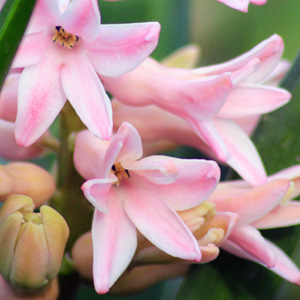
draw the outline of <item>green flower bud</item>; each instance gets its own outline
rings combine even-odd
[[[20,195],[16,195],[8,198],[4,203],[0,210],[0,272],[4,279],[9,282],[16,288],[27,291],[41,289],[48,283],[57,276],[60,268],[65,247],[69,233],[69,229],[67,224],[61,215],[49,206],[42,206],[39,213],[33,213],[34,205],[32,199],[26,196]]]

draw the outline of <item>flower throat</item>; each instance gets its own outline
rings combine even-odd
[[[73,45],[79,41],[79,37],[75,35],[69,33],[64,30],[63,27],[59,26],[55,26],[55,33],[52,39],[53,42],[55,42],[59,43],[62,47],[67,47],[65,48],[71,49],[75,46]]]

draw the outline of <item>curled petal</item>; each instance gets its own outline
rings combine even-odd
[[[281,227],[285,227],[299,224],[300,222],[300,202],[296,201],[290,201],[287,206],[278,205],[266,215],[254,222],[252,225],[260,229],[264,229]]]
[[[229,119],[219,118],[214,118],[214,123],[228,151],[231,155],[231,158],[227,161],[228,165],[238,172],[243,178],[251,184],[256,186],[261,184],[267,181],[267,176],[263,165],[259,155],[254,145],[250,139],[244,131],[233,121]]]
[[[119,76],[136,68],[144,59],[148,57],[157,46],[160,29],[160,24],[155,22],[151,22],[147,23],[121,24],[102,25],[97,39],[91,43],[86,43],[85,46],[88,50],[90,58],[97,72],[102,75],[107,76]]]
[[[222,247],[229,252],[235,255],[258,262],[270,268],[275,266],[276,262],[276,256],[267,242],[256,229],[251,226],[246,225],[236,227],[231,234],[230,238],[226,240]]]
[[[59,19],[56,25],[62,26],[66,31],[78,36],[83,39],[90,42],[95,40],[99,33],[100,29],[100,14],[97,0],[73,0]]]
[[[139,159],[142,155],[143,151],[142,150],[142,144],[141,139],[137,131],[133,126],[126,122],[123,122],[116,134],[112,139],[106,152],[104,160],[104,166],[102,167],[105,171],[105,175],[106,177],[109,173],[113,164],[116,162],[121,162],[128,160],[134,160]]]
[[[290,197],[291,198],[296,198],[300,193],[300,165],[296,165],[285,169],[270,176],[269,177],[270,180],[280,178],[286,178],[293,182],[292,193]]]
[[[135,184],[134,188],[129,182],[124,190],[124,207],[129,217],[141,233],[152,243],[160,249],[170,255],[188,260],[199,261],[201,260],[201,254],[199,247],[195,238],[187,227],[177,214],[151,189],[148,189],[148,185],[147,182],[135,178]],[[147,193],[145,193],[145,188],[147,189]]]
[[[55,64],[51,57],[45,57],[40,63],[34,66],[24,69],[20,79],[19,89],[18,110],[15,133],[18,144],[24,146],[29,146],[37,140],[50,126],[66,102],[66,97],[63,91],[60,79],[61,66],[60,63]]]
[[[64,91],[68,99],[82,121],[94,135],[106,140],[110,139],[112,135],[112,111],[110,101],[100,81],[87,57],[83,54],[75,53],[76,55],[66,62],[62,69],[62,82]]]
[[[112,184],[118,180],[115,176],[111,176],[110,178],[100,179],[92,179],[87,181],[83,184],[81,188],[83,191],[85,196],[95,208],[104,213],[108,213],[108,204],[109,194]]]
[[[231,160],[231,154],[228,150],[224,142],[215,126],[213,120],[208,120],[210,121],[205,121],[189,122],[190,125],[196,134],[215,152],[218,158],[222,161],[227,162],[230,158]]]
[[[137,239],[135,226],[132,223],[124,211],[122,206],[118,199],[113,199],[113,201],[109,201],[109,213],[105,214],[102,213],[96,209],[94,215],[92,228],[93,250],[93,274],[95,289],[100,294],[108,292],[109,289],[126,269],[132,259],[137,246]]]
[[[237,214],[229,212],[218,212],[216,215],[209,224],[209,227],[212,228],[221,228],[223,229],[225,233],[222,242],[218,246],[222,245],[229,237],[234,228],[237,223],[239,219],[239,217]]]
[[[276,257],[276,263],[274,267],[270,269],[283,278],[289,281],[298,285],[300,285],[300,271],[299,269],[289,257],[283,251],[270,241],[266,240],[267,243],[274,253]]]
[[[216,210],[224,212],[229,211],[238,214],[242,223],[251,223],[257,221],[275,208],[280,202],[285,195],[289,188],[290,182],[286,179],[277,179],[254,188],[250,189],[240,189],[236,188],[224,189],[217,189],[212,195],[209,200],[216,204]]]
[[[220,74],[226,72],[233,72],[238,70],[254,58],[258,58],[260,61],[260,65],[259,69],[247,78],[247,82],[258,82],[264,79],[275,67],[278,63],[282,55],[284,46],[283,42],[281,37],[277,35],[273,35],[256,46],[251,50],[240,56],[234,59],[224,63],[217,65],[196,69],[196,73],[200,75],[205,75]]]

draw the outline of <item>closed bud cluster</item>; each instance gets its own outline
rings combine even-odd
[[[55,190],[55,182],[53,177],[47,171],[36,165],[31,163],[23,162],[14,162],[6,165],[0,166],[0,200],[4,200],[8,197],[15,194],[20,194],[25,195],[32,198],[34,205],[38,207],[48,201],[53,194]]]
[[[16,289],[28,292],[41,289],[57,276],[60,268],[65,247],[69,232],[68,226],[62,216],[49,206],[42,206],[39,213],[34,213],[34,205],[32,199],[26,196],[18,195],[10,197],[5,201],[0,210],[0,272],[4,279],[12,285]]]

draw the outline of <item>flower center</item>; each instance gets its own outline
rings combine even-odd
[[[123,177],[126,178],[130,178],[130,175],[128,170],[124,169],[121,165],[121,163],[117,163],[112,166],[111,171],[118,179],[118,181],[112,184],[115,186],[118,186],[120,183]]]
[[[79,41],[79,37],[75,35],[71,34],[67,32],[60,26],[56,26],[55,29],[55,33],[52,39],[53,42],[58,42],[61,46],[66,47],[69,49],[72,49],[75,43]]]

